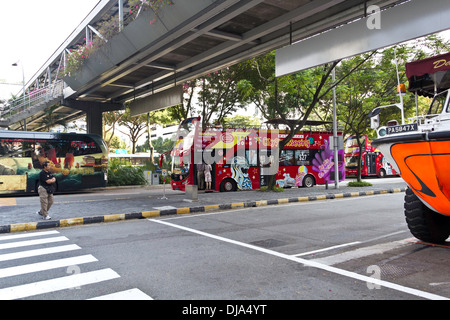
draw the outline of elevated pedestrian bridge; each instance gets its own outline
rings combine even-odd
[[[43,130],[49,115],[60,121],[69,121],[87,115],[88,132],[102,133],[101,114],[106,111],[124,109],[124,102],[130,102],[132,114],[136,115],[182,103],[182,85],[187,81],[273,50],[281,48],[362,19],[367,19],[368,7],[374,5],[384,10],[402,6],[405,0],[282,0],[164,0],[148,1],[126,0],[101,0],[89,14],[27,83],[25,92],[0,113],[0,126],[16,130]],[[448,0],[428,0],[447,4]],[[420,2],[423,0],[412,0],[407,2]]]

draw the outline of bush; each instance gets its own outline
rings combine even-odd
[[[276,192],[284,192],[284,188],[276,186],[275,186],[273,190],[271,191]],[[263,186],[262,188],[261,186],[259,190],[262,192],[265,192],[270,191],[267,186]]]
[[[372,184],[368,182],[363,181],[357,182],[359,181],[352,181],[348,183],[348,186],[351,187],[361,187],[372,186]]]
[[[119,159],[110,159],[108,171],[108,186],[138,185],[145,185],[147,182],[144,176],[143,169],[139,167],[132,167],[129,163],[122,161]]]

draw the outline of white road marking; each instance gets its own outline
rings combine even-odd
[[[356,245],[362,243],[359,241],[355,242],[353,242],[345,244],[339,245],[334,246],[316,250],[298,254],[292,255],[295,257],[305,256],[308,255],[312,254],[319,253],[335,249],[344,247]]]
[[[21,239],[21,238],[36,237],[45,235],[58,234],[59,234],[59,232],[55,230],[51,231],[35,232],[27,233],[23,233],[11,235],[0,236],[0,241],[10,240]]]
[[[0,278],[2,278],[19,275],[36,272],[71,266],[83,264],[98,261],[96,258],[91,255],[82,255],[84,256],[73,257],[60,259],[41,262],[11,267],[0,269]]]
[[[334,267],[321,263],[315,261],[311,261],[263,248],[253,245],[230,239],[182,226],[167,222],[162,220],[148,219],[148,221],[161,224],[210,238],[247,248],[281,258],[303,264],[306,266],[320,269],[346,277],[372,284],[381,286],[402,292],[427,299],[436,300],[448,300],[448,298],[400,285],[386,281],[362,275]]]
[[[355,259],[382,253],[410,244],[409,239],[397,241],[379,244],[367,247],[360,248],[355,250],[349,251],[342,253],[322,258],[315,259],[309,260],[328,265],[333,265]]]
[[[110,294],[96,297],[89,299],[90,300],[153,300],[153,298],[152,298],[140,290],[136,288],[128,290],[127,290]]]
[[[108,268],[107,269],[75,274],[68,276],[47,280],[27,284],[0,289],[0,300],[10,300],[23,298],[37,295],[81,286],[100,282],[121,277],[116,272]]]
[[[55,247],[38,249],[23,251],[4,254],[0,254],[0,262],[5,261],[18,259],[32,257],[42,255],[57,253],[76,250],[82,249],[77,245],[65,245],[63,246],[59,246]]]
[[[83,273],[77,272],[69,276],[19,285],[7,288],[0,288],[0,300],[5,299],[19,299],[66,289],[75,288],[79,288],[83,285],[92,284],[120,277],[116,272],[109,268],[106,269]],[[89,254],[72,257],[48,260],[25,264],[2,268],[0,270],[0,279],[10,277],[17,276],[67,267],[68,268],[98,261],[94,256]],[[65,237],[46,237],[48,236],[60,233],[55,230],[51,231],[47,231],[17,234],[4,236],[0,236],[0,248],[3,249],[18,248],[40,244],[69,240]],[[0,254],[0,262],[60,253],[68,252],[81,249],[78,245],[73,244],[69,245],[62,245],[45,248],[34,249]],[[152,298],[140,290],[136,288],[93,298],[93,300],[153,300]],[[41,239],[26,239],[39,236],[45,237]],[[14,242],[1,242],[9,240]]]
[[[68,241],[69,239],[63,236],[59,236],[61,237],[43,238],[45,239],[29,240],[25,241],[15,242],[0,244],[0,249],[6,249],[22,247],[36,245],[45,244],[63,241]]]

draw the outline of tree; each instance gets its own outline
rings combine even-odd
[[[261,125],[261,123],[259,119],[254,117],[237,114],[236,115],[227,117],[224,118],[222,124],[227,127],[257,127]]]
[[[116,126],[120,120],[123,114],[123,112],[119,111],[111,111],[109,112],[105,112],[102,114],[103,120],[103,138],[105,142],[107,145],[108,149],[110,148],[112,141],[115,136],[115,132]],[[106,127],[109,126],[109,128]]]
[[[238,84],[240,80],[244,79],[245,73],[240,64],[238,64],[207,75],[201,78],[197,83],[199,86],[198,98],[199,102],[199,107],[198,111],[201,115],[203,128],[214,123],[222,123],[225,117],[230,115],[237,110],[239,106],[242,107],[243,96],[240,90],[238,90]]]
[[[239,87],[248,99],[256,104],[266,119],[276,118],[285,126],[289,128],[287,136],[279,141],[279,156],[284,146],[288,144],[296,132],[300,131],[310,117],[313,110],[319,106],[330,106],[332,88],[336,86],[346,77],[365,61],[362,61],[346,74],[343,74],[341,78],[336,82],[332,83],[330,75],[334,68],[338,65],[339,60],[328,64],[289,75],[284,76],[277,79],[274,73],[275,68],[274,51],[266,55],[251,60],[246,63],[247,69],[246,74],[250,76],[247,81],[241,83]],[[269,179],[269,189],[273,189],[275,185],[275,174]]]
[[[159,153],[160,154],[162,154],[169,151],[173,149],[174,143],[173,139],[165,138],[164,140],[162,137],[158,137],[158,138],[153,140],[152,143],[155,149],[155,151]]]
[[[396,88],[398,83],[396,69],[396,58],[399,71],[399,78],[401,83],[406,83],[405,66],[408,61],[413,61],[438,54],[444,50],[448,50],[449,43],[444,42],[439,37],[431,36],[409,42],[398,46],[385,49],[379,52],[361,55],[342,61],[337,70],[339,75],[350,74],[337,88],[338,94],[338,118],[344,125],[344,135],[356,136],[360,151],[364,142],[361,136],[365,134],[373,138],[376,131],[371,130],[367,116],[370,111],[378,107],[399,103],[399,99]],[[380,123],[385,123],[389,120],[394,119],[401,123],[401,113],[397,107],[383,109],[380,119]],[[416,111],[414,95],[403,95],[405,117],[414,116]],[[361,154],[359,152],[357,181],[361,181]],[[362,61],[364,61],[363,65],[354,72],[349,71]]]
[[[139,139],[146,132],[147,124],[147,115],[145,114],[140,115],[136,116],[131,116],[129,106],[127,106],[125,111],[122,115],[119,121],[119,125],[124,127],[129,130],[125,131],[119,130],[123,133],[128,136],[131,142],[132,146],[131,151],[133,155],[136,151],[136,146]]]

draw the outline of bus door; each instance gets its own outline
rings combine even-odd
[[[270,177],[271,176],[270,172],[271,172],[270,168],[272,163],[274,160],[270,149],[260,149],[259,152],[259,165],[258,169],[260,170],[259,178],[260,176],[259,183],[260,187],[264,186],[268,186]]]
[[[368,175],[376,175],[377,173],[377,163],[376,158],[377,160],[377,154],[375,153],[367,153],[367,160],[366,160],[368,171]]]
[[[248,164],[248,168],[247,172],[248,176],[252,183],[252,189],[259,189],[260,187],[261,180],[260,179],[260,168],[258,165],[258,159],[257,150],[253,149],[245,150],[246,154],[246,159]]]

